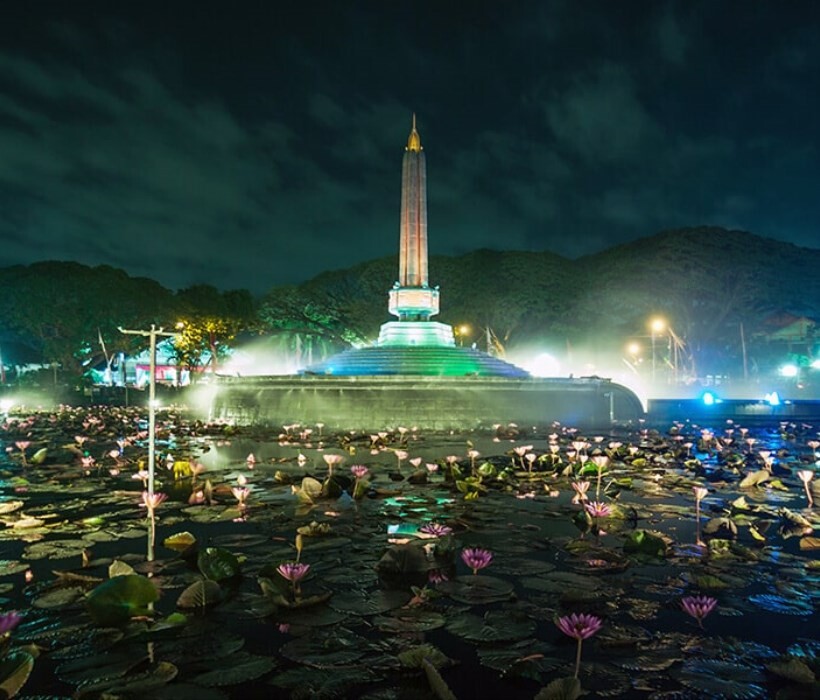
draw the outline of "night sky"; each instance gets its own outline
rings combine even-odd
[[[4,2],[0,11],[0,267],[43,260],[72,260],[91,265],[107,264],[176,288],[198,283],[257,291],[397,252],[401,159],[414,111],[427,157],[430,252],[456,255],[477,248],[547,250],[573,258],[670,228],[711,223],[816,248],[820,216],[818,159],[820,98],[820,3],[808,2],[519,1],[236,2],[30,2]]]

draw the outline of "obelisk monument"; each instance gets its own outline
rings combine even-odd
[[[399,278],[389,292],[389,312],[400,320],[384,324],[381,328],[378,345],[393,345],[454,346],[454,338],[451,326],[429,320],[439,312],[439,289],[429,287],[428,271],[426,161],[414,114],[412,126],[403,157],[399,249]]]

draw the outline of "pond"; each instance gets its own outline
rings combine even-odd
[[[583,435],[569,426],[554,425],[548,435],[512,426],[462,434],[424,434],[410,428],[329,434],[319,425],[267,430],[191,421],[181,409],[158,418],[156,499],[144,498],[147,454],[145,417],[134,408],[64,409],[11,416],[3,423],[0,582],[2,592],[0,690],[17,697],[288,698],[571,698],[575,697],[688,698],[818,697],[820,545],[818,506],[818,433],[809,424],[699,426],[688,422]]]

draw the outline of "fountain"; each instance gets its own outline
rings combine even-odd
[[[210,400],[211,416],[246,423],[281,424],[296,422],[307,424],[322,422],[331,428],[373,430],[402,425],[437,430],[470,429],[510,423],[529,426],[545,426],[556,421],[582,427],[601,428],[638,419],[644,412],[638,397],[626,388],[600,377],[535,379],[519,367],[474,348],[456,346],[452,327],[430,319],[439,313],[440,291],[429,285],[428,275],[426,184],[426,160],[414,117],[403,159],[399,265],[399,278],[388,294],[388,311],[398,319],[384,324],[374,346],[351,349],[304,369],[299,375],[268,377],[220,377]]]

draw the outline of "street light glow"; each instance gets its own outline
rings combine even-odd
[[[663,318],[657,317],[650,320],[650,328],[653,333],[660,333],[664,331],[666,327],[666,322]]]

